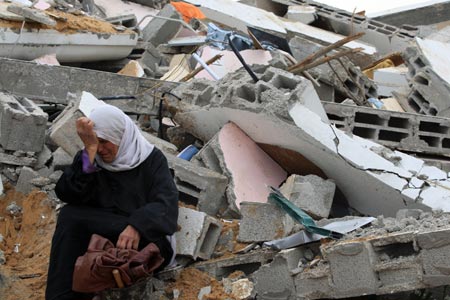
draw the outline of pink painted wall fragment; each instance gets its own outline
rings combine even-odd
[[[241,202],[245,201],[256,202],[266,202],[269,192],[266,186],[271,186],[278,187],[287,177],[287,173],[249,137],[234,123],[228,123],[222,127],[219,133],[219,143],[223,153],[226,166],[229,171],[232,175],[232,179],[234,186],[234,193],[236,197],[236,205],[239,209]]]

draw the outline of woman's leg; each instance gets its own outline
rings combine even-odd
[[[86,251],[92,234],[95,233],[107,238],[115,243],[119,235],[127,225],[127,217],[115,214],[97,208],[66,205],[61,210],[59,214],[55,232],[52,241],[48,274],[46,294],[46,300],[67,300],[87,298],[92,295],[76,293],[72,291],[72,278],[75,263],[78,257],[83,255]]]

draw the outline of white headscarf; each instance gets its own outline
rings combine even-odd
[[[109,141],[119,146],[117,155],[114,161],[110,163],[105,163],[98,154],[96,157],[96,161],[101,167],[110,171],[123,171],[133,169],[144,161],[150,154],[155,147],[145,139],[136,125],[127,115],[118,108],[111,105],[105,104],[94,109],[88,117],[94,122],[94,131],[98,137]]]

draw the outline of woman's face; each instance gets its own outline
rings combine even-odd
[[[119,148],[120,147],[116,145],[109,141],[104,139],[98,138],[99,143],[98,146],[97,152],[98,154],[105,163],[111,163],[115,160]]]

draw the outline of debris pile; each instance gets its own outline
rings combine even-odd
[[[450,138],[448,61],[450,1],[415,1],[383,11],[370,6],[351,10],[339,1],[282,0],[250,1],[215,0],[157,1],[36,1],[0,1],[0,179],[0,294],[2,299],[43,299],[50,244],[59,209],[64,205],[54,194],[55,183],[83,145],[76,132],[75,120],[103,103],[114,104],[133,118],[148,140],[165,153],[180,195],[177,240],[177,265],[129,287],[101,292],[102,299],[322,299],[394,294],[400,297],[428,293],[439,300],[449,295],[439,290],[450,284]],[[427,15],[431,12],[438,16],[433,24]]]

